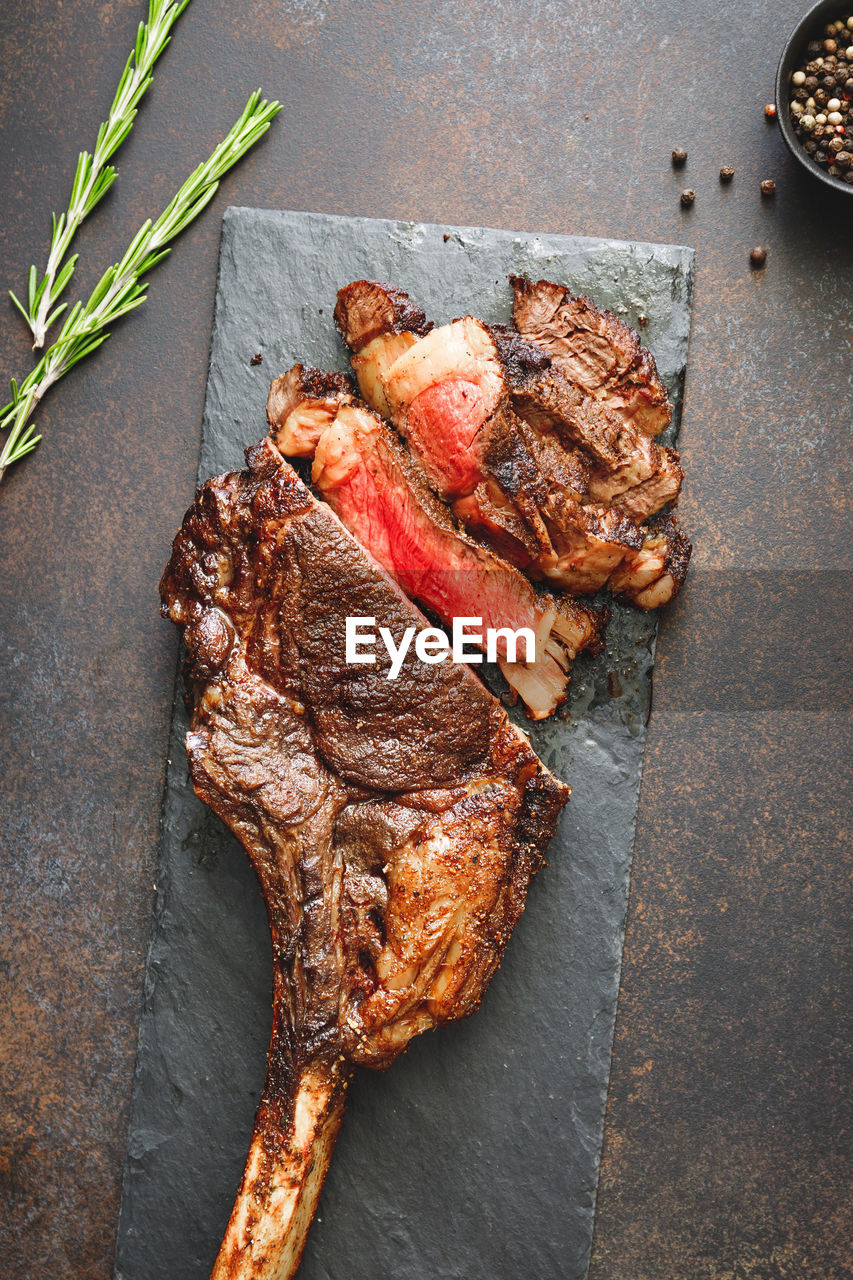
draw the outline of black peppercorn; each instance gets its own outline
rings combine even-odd
[[[826,74],[822,77],[821,82],[822,87],[827,90],[833,90],[835,85],[835,80],[834,73],[830,74]]]
[[[828,147],[829,151],[834,154],[843,150],[844,145],[843,138],[836,135],[829,140]]]
[[[818,88],[819,81],[816,75],[812,74],[807,76],[803,86],[811,92]]]
[[[809,96],[809,91],[802,86],[800,86],[793,91],[793,99],[801,103],[805,103]]]
[[[825,106],[829,99],[829,94],[823,87],[815,91],[814,95],[815,102],[820,106]]]
[[[845,82],[843,87],[845,97],[853,97],[853,77],[849,77]]]
[[[683,167],[687,159],[687,154],[686,150],[679,148],[672,150],[672,163],[673,167],[679,168]]]
[[[760,185],[761,193],[763,197],[769,197],[774,195],[776,190],[776,185],[774,180],[768,179],[762,181]]]
[[[695,200],[695,191],[691,189],[686,189],[681,191],[680,199],[682,206],[687,207],[691,206]]]
[[[763,267],[766,261],[767,255],[767,250],[763,247],[755,247],[750,252],[750,260],[751,264],[754,269]]]
[[[843,169],[849,168],[853,159],[853,155],[847,151],[841,150],[835,155],[835,164]]]
[[[727,184],[732,181],[734,174],[734,167],[726,165],[721,167],[719,176],[722,183]]]

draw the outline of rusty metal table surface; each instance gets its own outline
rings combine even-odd
[[[255,84],[286,103],[278,123],[154,277],[149,303],[46,399],[39,419],[45,441],[0,486],[0,769],[2,776],[0,963],[0,1277],[105,1280],[110,1276],[155,864],[177,637],[157,616],[156,585],[173,532],[193,492],[221,212],[230,203],[689,243],[697,249],[697,288],[681,445],[687,476],[681,512],[696,542],[692,580],[661,626],[654,708],[649,729],[590,1280],[822,1280],[849,1275],[850,1002],[849,747],[850,527],[845,485],[850,443],[853,200],[818,189],[787,157],[777,129],[762,118],[782,40],[801,12],[794,2],[599,4],[587,0],[455,3],[192,0],[121,155],[117,186],[80,234],[78,285],[88,286],[224,131]],[[46,252],[50,208],[64,207],[76,151],[91,145],[143,9],[140,0],[6,0],[0,8],[0,284],[17,289]],[[0,307],[3,377],[29,368],[22,326]],[[769,246],[766,270],[749,270],[751,245]],[[671,170],[670,150],[688,148],[687,169]],[[776,178],[776,199],[760,199],[761,178]],[[721,163],[737,170],[731,188],[717,182]],[[696,204],[682,211],[677,194],[689,184]]]

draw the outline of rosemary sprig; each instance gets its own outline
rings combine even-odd
[[[240,118],[205,163],[197,167],[153,224],[149,219],[142,225],[119,263],[112,265],[101,278],[86,303],[77,302],[67,314],[59,335],[21,385],[11,380],[12,399],[0,412],[0,430],[10,429],[0,456],[0,481],[8,467],[33,450],[41,439],[29,418],[47,390],[81,360],[92,353],[110,336],[105,327],[144,302],[148,283],[144,278],[171,250],[167,247],[201,212],[215,194],[220,180],[262,136],[281,109],[281,103],[262,100],[260,89],[251,96]]]
[[[43,347],[48,328],[66,309],[67,304],[55,305],[73,275],[77,256],[64,260],[78,227],[112,186],[117,172],[107,162],[131,131],[140,100],[152,82],[154,65],[169,43],[171,29],[190,0],[149,0],[148,20],[139,24],[134,48],[127,61],[106,121],[100,125],[93,155],[85,151],[80,153],[67,211],[52,217],[52,242],[44,275],[39,282],[35,265],[30,267],[26,308],[11,290],[10,297],[26,321],[34,337],[33,349]]]

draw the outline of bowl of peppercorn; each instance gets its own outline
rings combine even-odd
[[[821,0],[802,19],[792,33],[781,57],[776,80],[777,119],[784,139],[794,157],[813,175],[827,185],[853,194],[853,0]]]

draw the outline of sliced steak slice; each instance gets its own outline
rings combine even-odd
[[[563,286],[543,280],[533,283],[522,277],[510,276],[514,294],[513,321],[518,331],[550,354],[558,367],[572,382],[647,435],[658,435],[670,424],[672,412],[667,393],[650,352],[642,346],[636,333],[615,315],[601,310],[587,298],[573,295]]]
[[[427,322],[424,311],[412,301],[408,294],[392,286],[369,280],[359,280],[339,290],[334,314],[334,318],[348,346],[357,353],[379,335],[410,333],[417,337],[427,334],[433,327],[432,322]]]
[[[579,446],[585,440],[554,429],[554,422],[525,421],[517,412],[516,387],[549,375],[550,358],[512,332],[466,316],[419,339],[413,333],[401,349],[402,334],[377,335],[372,321],[369,340],[352,359],[361,392],[375,411],[389,415],[424,470],[435,493],[448,502],[466,527],[535,578],[545,578],[577,594],[595,593],[628,550],[642,544],[624,511],[609,517],[601,504],[583,505],[600,479]],[[619,453],[614,442],[591,455],[595,466],[600,456],[624,467],[611,473],[609,491],[617,492],[652,474],[659,453],[654,442],[641,435],[641,449]],[[349,315],[361,290],[372,300],[382,287],[359,282],[344,289]],[[629,433],[615,420],[600,429],[615,441]],[[575,406],[584,403],[581,394],[565,383],[566,394]],[[595,404],[587,400],[593,418],[607,418]],[[637,467],[638,454],[653,456],[643,470]],[[350,324],[346,333],[358,345],[361,335]]]
[[[350,378],[340,374],[325,372],[296,363],[286,374],[272,381],[268,398],[267,413],[270,426],[275,432],[282,451],[288,456],[311,457],[320,436],[334,416],[339,403],[353,401],[355,389]]]
[[[672,448],[661,448],[660,453],[660,465],[655,474],[631,488],[613,497],[613,505],[634,521],[644,521],[670,503],[675,504],[680,493],[684,473],[680,463],[680,454]],[[591,491],[597,490],[594,479],[590,485]]]
[[[655,517],[643,531],[645,536],[642,546],[637,550],[629,553],[611,576],[608,585],[616,596],[644,609],[655,609],[669,603],[680,591],[688,569],[692,549],[690,543],[678,526],[674,515],[668,513]]]
[[[392,431],[375,415],[359,405],[341,404],[334,421],[317,444],[311,481],[350,531],[411,597],[449,626],[455,617],[481,617],[483,635],[488,628],[498,633],[528,628],[535,636],[535,657],[530,663],[518,660],[524,649],[509,648],[506,634],[498,634],[496,657],[508,684],[523,700],[532,719],[548,717],[565,698],[572,660],[584,649],[595,651],[601,647],[604,617],[588,607],[536,592],[519,570],[462,533],[426,483],[421,472]]]
[[[394,682],[380,651],[375,665],[345,665],[346,616],[374,616],[399,642],[404,630],[427,622],[325,506],[314,499],[270,441],[247,452],[248,470],[219,476],[203,485],[184,520],[161,584],[164,612],[183,629],[186,646],[185,678],[191,715],[187,748],[194,789],[241,841],[254,865],[266,901],[273,944],[273,1018],[267,1073],[242,1183],[213,1272],[213,1279],[289,1280],[296,1272],[342,1118],[348,1078],[356,1064],[386,1068],[418,1032],[474,1012],[503,953],[569,792],[544,768],[498,704],[464,665],[422,663],[410,654]]]

